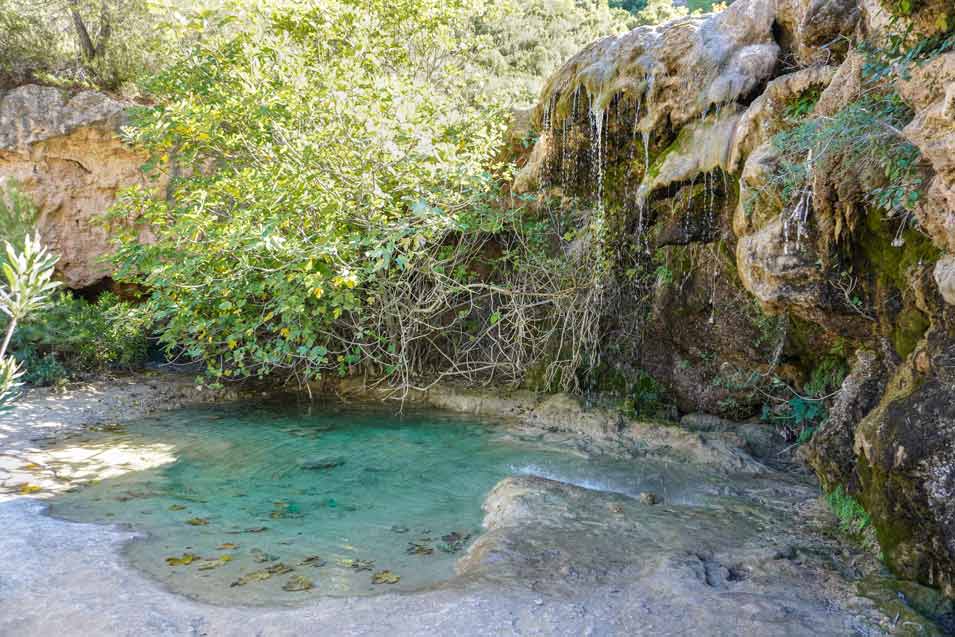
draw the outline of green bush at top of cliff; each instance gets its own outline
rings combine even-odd
[[[491,45],[478,49],[468,63],[473,81],[483,87],[482,91],[508,103],[527,105],[535,103],[545,80],[564,62],[590,43],[602,37],[625,32],[636,23],[634,17],[604,0],[503,0],[496,3],[499,10],[492,12],[482,11],[480,2],[474,3],[467,11],[473,14],[470,27],[475,34],[487,38]],[[669,6],[671,0],[662,0]]]
[[[227,0],[207,0],[197,3],[184,0],[73,0],[67,2],[38,2],[30,0],[0,0],[0,32],[5,35],[4,46],[0,46],[0,85],[14,85],[31,81],[116,89],[162,67],[168,59],[177,57],[180,44],[197,33],[200,28],[208,31],[209,7],[222,4]]]
[[[262,27],[261,16],[274,11],[295,11],[307,8],[310,0],[152,0],[145,2],[130,0],[79,0],[68,2],[34,2],[30,0],[0,0],[0,32],[5,36],[0,51],[0,85],[15,85],[30,81],[138,92],[136,84],[180,61],[200,39],[207,44],[228,39],[237,32]],[[611,8],[605,0],[480,0],[456,5],[465,29],[493,45],[473,47],[467,60],[474,89],[489,92],[510,103],[528,103],[535,100],[543,80],[562,63],[586,45],[603,36],[624,32],[638,23],[676,16],[681,11],[668,0],[651,0],[651,5],[638,18],[619,8]],[[433,50],[431,64],[439,67],[446,52],[440,47]]]

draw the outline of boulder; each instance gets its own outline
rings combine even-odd
[[[955,596],[955,399],[955,343],[943,329],[933,329],[921,345],[893,375],[879,404],[857,426],[854,439],[859,483],[858,495],[872,519],[886,563],[902,577],[940,588],[948,596]]]
[[[955,256],[948,255],[938,260],[934,269],[934,277],[940,293],[945,302],[951,305],[955,305]]]
[[[799,228],[780,215],[757,232],[740,237],[737,246],[737,265],[743,286],[759,301],[766,313],[775,314],[791,311],[802,317],[815,322],[827,323],[831,307],[826,294],[825,280],[818,264],[820,257],[811,238],[799,236]]]
[[[845,379],[825,421],[816,432],[802,454],[820,477],[824,491],[829,492],[841,485],[850,492],[858,491],[858,479],[855,472],[856,460],[854,449],[854,439],[856,426],[878,403],[885,388],[888,372],[880,356],[874,350],[862,349],[856,353],[852,369]]]
[[[780,43],[786,52],[799,64],[830,63],[836,55],[844,54],[849,45],[842,36],[853,32],[861,17],[861,11],[857,0],[779,0],[777,11],[777,20]]]

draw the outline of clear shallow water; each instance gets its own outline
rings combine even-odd
[[[307,410],[242,406],[177,412],[149,420],[86,434],[67,443],[83,452],[75,457],[110,458],[127,472],[90,483],[51,501],[51,514],[75,521],[127,523],[146,536],[128,545],[128,560],[177,592],[218,604],[295,604],[317,595],[356,595],[424,589],[453,576],[455,562],[481,529],[482,503],[490,488],[507,475],[532,474],[634,495],[647,488],[679,498],[680,484],[657,467],[628,461],[596,460],[528,438],[520,439],[502,429],[436,413],[413,413],[400,417],[384,412],[318,407]]]

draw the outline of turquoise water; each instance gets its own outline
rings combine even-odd
[[[176,412],[129,425],[102,428],[68,443],[107,458],[119,452],[149,466],[90,483],[52,500],[51,514],[75,521],[126,523],[144,536],[127,546],[130,563],[181,594],[216,603],[281,604],[301,602],[317,595],[358,595],[423,589],[451,578],[457,560],[481,531],[482,503],[489,490],[506,475],[531,473],[632,494],[646,488],[662,489],[652,469],[638,470],[632,462],[597,461],[530,436],[522,439],[503,429],[437,413],[410,413],[400,417],[388,412],[324,407],[298,408],[237,406]]]

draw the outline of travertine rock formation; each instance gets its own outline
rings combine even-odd
[[[888,132],[917,146],[924,161],[924,187],[913,211],[919,230],[908,229],[902,216],[885,216],[866,195],[883,183],[885,168],[844,157],[806,158],[809,179],[797,204],[781,191],[779,172],[784,153],[772,136],[794,125],[786,110],[801,100],[813,111],[801,115],[833,118],[873,85],[864,77],[866,60],[856,45],[864,39],[875,45],[886,42],[889,29],[910,27],[915,39],[955,28],[955,5],[935,0],[913,3],[910,15],[892,19],[894,0],[738,0],[720,15],[684,19],[597,41],[570,60],[548,81],[531,121],[541,137],[525,159],[513,190],[546,192],[591,203],[583,222],[599,211],[616,224],[618,249],[657,277],[649,307],[617,308],[611,320],[623,325],[642,324],[639,343],[615,342],[618,357],[605,364],[622,373],[639,367],[664,384],[681,411],[702,411],[740,418],[758,413],[751,379],[774,375],[799,388],[822,359],[836,351],[852,369],[831,407],[830,417],[804,453],[828,490],[843,484],[870,512],[887,561],[898,573],[955,594],[955,353],[955,90],[955,52],[943,53],[886,82],[915,113],[903,130]]]

